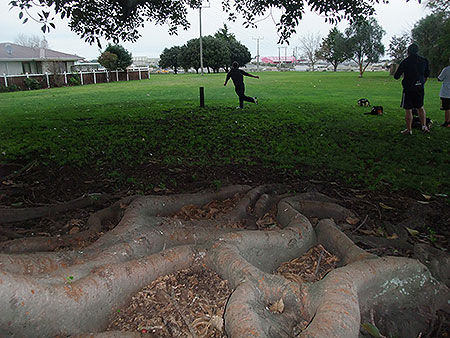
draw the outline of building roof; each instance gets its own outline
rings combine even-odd
[[[50,49],[44,48],[32,48],[19,45],[11,43],[0,43],[0,61],[74,61],[83,59],[84,58],[79,56],[56,51]]]

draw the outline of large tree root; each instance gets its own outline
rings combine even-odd
[[[136,292],[157,278],[200,262],[217,272],[222,278],[227,279],[234,290],[227,304],[225,312],[225,329],[229,337],[293,337],[293,327],[302,322],[310,323],[301,333],[300,337],[358,337],[361,323],[373,321],[383,334],[401,337],[414,337],[428,330],[430,317],[439,309],[448,306],[449,289],[435,280],[425,266],[415,260],[395,257],[379,258],[359,248],[335,226],[334,220],[340,222],[354,215],[331,200],[316,194],[302,194],[284,198],[278,202],[282,186],[263,186],[253,189],[247,186],[234,186],[217,191],[186,195],[137,197],[111,207],[97,222],[109,217],[117,217],[118,210],[124,209],[124,215],[116,227],[87,247],[57,252],[41,251],[50,248],[40,244],[41,239],[28,239],[25,245],[34,247],[33,253],[19,253],[15,240],[2,245],[3,251],[16,252],[0,254],[0,336],[37,337],[84,335],[104,331],[112,314],[127,303]],[[341,267],[331,272],[320,282],[297,284],[273,273],[281,263],[300,256],[318,243],[339,257]],[[236,194],[244,195],[233,210],[215,219],[183,220],[172,216],[179,210],[189,205],[202,206],[214,200],[231,198]],[[280,228],[268,231],[231,227],[229,223],[239,223],[251,226],[273,206],[278,201],[277,218]],[[314,229],[306,216],[325,218]]]

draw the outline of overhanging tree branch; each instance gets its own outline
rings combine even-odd
[[[38,13],[41,19],[43,32],[55,27],[48,13],[53,12],[63,19],[68,18],[70,28],[89,43],[99,42],[101,38],[115,41],[136,41],[140,36],[138,29],[144,25],[145,21],[149,21],[159,24],[168,24],[170,34],[176,34],[179,28],[186,29],[190,26],[187,18],[188,8],[198,8],[201,4],[201,0],[106,0],[102,1],[88,0],[14,0],[9,2],[12,8],[20,8],[19,17],[23,17],[25,10],[43,6]],[[373,5],[381,2],[385,4],[386,0],[300,0],[286,1],[264,0],[222,0],[222,7],[232,21],[239,15],[243,18],[245,26],[255,26],[258,17],[262,16],[273,8],[281,9],[283,13],[277,27],[280,37],[280,42],[286,42],[295,31],[307,8],[325,17],[325,22],[336,23],[346,18],[352,22],[360,18],[371,16],[374,12]]]

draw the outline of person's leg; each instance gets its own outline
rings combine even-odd
[[[240,86],[236,86],[235,89],[235,91],[239,98],[239,107],[242,108],[244,107],[244,88]]]
[[[426,124],[426,112],[423,106],[422,107],[418,109],[418,112],[419,118],[421,122],[422,127],[422,131],[426,132],[430,131],[429,130]]]
[[[242,88],[242,97],[244,101],[248,102],[255,103],[255,99],[253,97],[249,97],[245,95],[245,85],[243,85]]]
[[[247,102],[256,103],[255,98],[246,96],[244,94],[243,99],[243,100]]]
[[[407,133],[411,134],[412,132],[412,122],[413,120],[412,109],[405,109],[405,116],[406,128],[405,133]]]
[[[445,110],[445,121],[448,123],[450,123],[450,109],[446,109],[448,110]]]

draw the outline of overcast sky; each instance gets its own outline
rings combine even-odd
[[[273,11],[273,19],[269,17],[259,22],[257,29],[245,29],[241,22],[226,22],[226,16],[221,9],[220,0],[211,0],[210,7],[202,10],[202,28],[203,36],[213,34],[226,23],[239,41],[248,47],[254,57],[256,54],[256,37],[263,37],[260,41],[260,56],[278,56],[278,37],[274,21],[279,20],[280,12]],[[188,20],[192,24],[188,31],[180,31],[177,36],[168,35],[168,26],[160,26],[147,23],[145,27],[140,30],[142,36],[136,43],[120,43],[135,56],[158,57],[164,48],[184,44],[187,40],[199,37],[199,17],[198,10],[189,12]],[[410,30],[417,21],[425,16],[429,12],[416,0],[391,0],[390,4],[382,4],[376,5],[376,19],[386,32],[383,41],[387,49],[390,38],[394,35],[399,35]],[[97,46],[88,44],[81,39],[67,27],[67,21],[58,20],[56,29],[46,34],[50,48],[59,51],[79,55],[88,59],[94,59],[98,57],[99,51]],[[18,9],[9,10],[9,0],[0,0],[0,42],[13,42],[18,34],[35,35],[42,35],[39,24],[30,20],[24,26],[18,18]],[[314,13],[307,12],[297,29],[297,34],[291,37],[287,53],[292,56],[292,47],[299,46],[299,38],[308,34],[320,34],[323,38],[333,26],[324,22],[324,18]],[[342,32],[347,25],[346,21],[339,23],[338,27]]]

